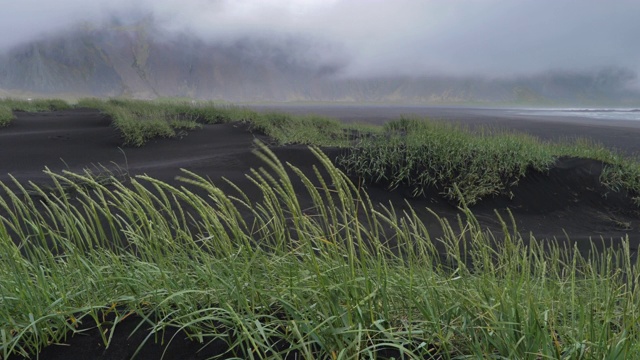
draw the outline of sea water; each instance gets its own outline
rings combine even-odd
[[[519,115],[558,116],[577,117],[598,119],[607,120],[625,120],[640,121],[640,109],[636,108],[555,108],[551,109],[519,109]]]

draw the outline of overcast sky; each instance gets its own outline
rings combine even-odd
[[[479,74],[497,76],[534,73],[549,70],[587,70],[605,66],[621,66],[640,73],[640,0],[321,0],[15,0],[2,0],[0,16],[0,50],[42,35],[63,30],[80,21],[99,22],[116,14],[151,13],[161,28],[171,31],[191,32],[205,39],[228,42],[247,37],[275,39],[300,36],[310,42],[322,44],[322,56],[344,59],[346,73],[357,76],[362,75],[434,74],[460,75]]]

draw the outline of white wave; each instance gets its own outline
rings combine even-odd
[[[525,108],[516,110],[519,115],[548,116],[557,116],[578,117],[599,119],[622,120],[640,121],[640,109],[636,108]]]

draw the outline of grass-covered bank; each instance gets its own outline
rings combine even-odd
[[[122,134],[124,145],[141,146],[151,139],[158,137],[170,138],[179,135],[181,131],[195,129],[205,124],[213,124],[234,122],[245,123],[253,130],[261,132],[270,137],[280,144],[288,144],[293,143],[323,145],[346,145],[346,130],[354,126],[344,126],[337,120],[319,116],[293,116],[288,114],[268,112],[262,113],[243,107],[227,104],[218,104],[211,102],[197,102],[165,100],[161,101],[149,101],[118,99],[105,100],[97,99],[81,99],[76,106],[98,109],[111,117],[114,125]]]
[[[14,120],[15,116],[14,116],[11,108],[9,107],[4,105],[0,105],[0,127],[8,126],[10,122]]]
[[[445,197],[456,202],[471,205],[489,196],[500,195],[510,196],[510,189],[529,173],[547,171],[560,157],[577,157],[597,160],[606,164],[601,179],[602,183],[613,191],[627,191],[640,207],[640,161],[620,155],[600,145],[583,140],[561,143],[544,142],[534,137],[520,133],[498,132],[489,128],[471,129],[458,125],[413,118],[402,118],[385,124],[379,132],[361,138],[339,162],[349,173],[358,175],[369,182],[386,184],[391,189],[401,186],[411,187],[415,195],[419,195],[427,189],[435,188]]]
[[[182,328],[204,346],[217,339],[228,344],[231,350],[221,358],[286,358],[363,359],[390,353],[407,358],[521,358],[526,359],[631,358],[639,352],[637,264],[632,261],[628,243],[585,256],[552,243],[539,244],[531,234],[523,238],[506,218],[503,234],[492,234],[483,230],[470,212],[454,225],[441,218],[445,236],[435,239],[411,209],[400,213],[390,204],[378,211],[356,185],[318,152],[328,176],[315,180],[298,173],[315,205],[302,209],[285,168],[265,147],[260,152],[275,178],[260,170],[250,174],[263,196],[249,199],[238,193],[227,193],[196,174],[186,174],[186,188],[178,188],[142,176],[128,183],[95,181],[85,175],[54,175],[60,191],[43,190],[41,205],[26,194],[6,190],[11,197],[0,205],[8,215],[0,220],[0,320],[3,358],[10,352],[34,352],[40,347],[58,341],[92,319],[101,324],[107,345],[118,325],[102,322],[101,312],[116,312],[116,319],[140,315],[140,331],[148,332],[150,342],[167,327]],[[80,183],[73,199],[66,189]],[[241,210],[253,213],[251,220],[240,216]],[[206,195],[197,195],[192,187],[206,190]],[[53,251],[45,245],[57,244]]]
[[[32,99],[26,100],[18,99],[7,98],[3,99],[0,99],[0,127],[8,126],[15,118],[13,111],[24,111],[31,112],[48,111],[63,110],[72,107],[67,102],[57,99]]]
[[[34,112],[49,111],[63,110],[72,108],[72,105],[65,101],[60,99],[50,98],[52,99],[23,99],[5,98],[0,100],[0,105],[8,108],[14,111]]]

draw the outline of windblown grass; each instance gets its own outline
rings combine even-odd
[[[334,119],[315,115],[303,116],[298,116],[282,113],[273,112],[261,114],[250,120],[253,129],[259,131],[275,140],[279,144],[297,144],[331,146],[349,146],[348,133],[350,128]]]
[[[0,99],[0,128],[9,125],[15,118],[14,111],[36,112],[58,110],[70,109],[72,107],[65,101],[58,99],[42,99],[24,100],[8,98]]]
[[[205,124],[212,124],[246,120],[258,114],[247,109],[228,105],[219,106],[209,102],[173,101],[151,101],[124,99],[114,99],[106,100],[89,98],[79,100],[77,106],[98,109],[111,117],[114,125],[122,134],[124,145],[141,146],[151,139],[159,137],[174,137],[183,131],[196,129]]]
[[[341,164],[350,171],[361,176],[369,181],[387,183],[391,189],[401,185],[412,187],[416,196],[429,187],[436,187],[448,198],[463,201],[470,205],[487,196],[497,194],[514,184],[530,170],[544,171],[556,160],[550,147],[541,146],[540,142],[529,136],[517,134],[487,134],[472,132],[457,125],[404,118],[385,124],[383,135],[363,139],[350,153],[341,160]]]
[[[141,146],[151,139],[159,137],[171,138],[177,136],[181,131],[197,129],[200,126],[194,117],[190,114],[178,113],[173,107],[167,106],[163,106],[148,101],[111,99],[112,100],[88,99],[83,99],[78,102],[77,106],[95,108],[100,110],[111,117],[113,125],[119,130],[122,135],[124,145],[137,146]]]
[[[472,205],[486,197],[500,194],[508,195],[511,188],[530,171],[545,172],[559,157],[581,157],[599,160],[607,164],[601,178],[602,183],[615,191],[627,190],[640,206],[640,164],[637,159],[622,156],[599,145],[580,140],[558,144],[543,142],[536,138],[523,134],[493,131],[489,129],[470,129],[449,123],[410,118],[402,118],[384,125],[382,133],[364,138],[338,161],[348,172],[360,176],[369,182],[386,184],[391,189],[401,186],[413,188],[415,197],[420,195],[428,188],[438,189],[443,196],[458,203]]]
[[[14,111],[37,112],[70,109],[72,106],[64,100],[58,99],[33,99],[27,100],[21,99],[5,98],[0,100],[0,105],[5,106],[9,108]]]
[[[94,99],[81,99],[76,106],[93,108],[101,110],[112,118],[115,126],[123,135],[125,145],[142,146],[149,140],[158,137],[175,137],[176,130],[185,129],[191,130],[198,127],[202,124],[213,124],[234,122],[247,123],[252,130],[260,132],[271,137],[278,144],[346,145],[347,133],[347,128],[335,119],[318,116],[294,116],[282,113],[260,113],[247,108],[226,104],[219,105],[212,102],[180,101],[150,101],[123,99],[112,99],[108,100]]]
[[[3,127],[9,125],[15,118],[15,117],[12,110],[9,106],[4,105],[0,105],[0,127]]]
[[[16,193],[1,185],[7,194],[0,207],[6,215],[0,218],[0,348],[4,359],[10,354],[31,354],[80,330],[88,318],[99,324],[105,346],[118,346],[110,342],[120,320],[138,314],[140,330],[148,333],[148,342],[168,328],[182,329],[204,346],[217,339],[228,344],[231,350],[220,358],[280,359],[294,355],[302,359],[368,359],[392,353],[395,358],[626,359],[640,353],[638,263],[632,262],[627,238],[618,249],[605,249],[587,256],[552,243],[541,244],[532,236],[522,237],[511,223],[503,221],[504,232],[496,235],[483,230],[469,211],[454,224],[441,219],[444,236],[436,240],[410,207],[400,214],[391,204],[377,206],[318,150],[313,150],[323,165],[312,179],[290,165],[282,163],[263,145],[258,152],[267,169],[252,170],[250,177],[263,196],[249,200],[237,186],[237,193],[227,193],[197,174],[185,173],[185,186],[178,188],[142,175],[126,183],[113,179],[108,186],[86,174],[50,174],[58,190],[40,192],[42,202],[36,203],[24,188]],[[293,182],[302,181],[314,206],[302,209]],[[73,198],[65,190],[80,183]],[[113,323],[104,322],[103,313],[113,314]],[[287,168],[297,175],[290,179]]]

